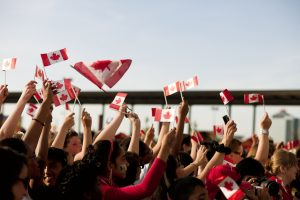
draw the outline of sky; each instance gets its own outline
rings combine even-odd
[[[195,75],[199,77],[199,87],[193,90],[203,91],[208,90],[222,90],[226,88],[231,90],[299,89],[300,58],[300,1],[296,0],[253,0],[249,1],[227,0],[214,0],[210,1],[202,0],[181,1],[177,0],[157,1],[130,0],[126,1],[114,0],[109,1],[95,0],[78,1],[74,0],[52,0],[42,1],[0,0],[1,5],[0,20],[1,27],[0,48],[0,60],[11,57],[17,57],[17,63],[16,70],[6,72],[6,78],[9,91],[21,91],[24,85],[33,78],[35,65],[42,66],[40,54],[64,48],[68,50],[69,60],[46,67],[47,76],[53,80],[72,77],[75,85],[79,86],[84,91],[101,91],[94,85],[68,66],[79,61],[92,61],[104,59],[115,60],[129,58],[133,61],[131,66],[122,79],[111,89],[105,88],[109,91],[154,91],[162,90],[163,86],[178,80],[185,80]],[[209,129],[215,117],[220,122],[220,118],[225,112],[221,105],[218,111],[213,112],[209,106],[193,108],[193,115],[200,129]],[[241,125],[241,135],[249,134],[252,124],[251,119],[252,111],[251,107],[235,107],[233,111],[233,116],[243,116],[238,118]],[[284,109],[296,116],[300,117],[299,107],[269,107],[270,114]],[[95,119],[102,110],[101,106],[94,105],[89,107]],[[60,107],[56,113],[58,120],[64,115],[64,111]],[[115,113],[106,108],[106,117],[112,117]],[[0,73],[0,81],[4,83],[4,72]],[[8,105],[4,112],[8,113],[13,105]],[[137,111],[143,112],[143,108],[136,107]],[[28,116],[23,114],[24,121],[28,120]],[[261,114],[258,108],[257,119]],[[200,118],[198,112],[203,112]],[[94,125],[96,129],[96,119]]]

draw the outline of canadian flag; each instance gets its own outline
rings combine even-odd
[[[234,100],[234,98],[231,94],[226,88],[225,91],[224,89],[221,93],[220,91],[220,96],[223,102],[223,104],[227,104],[232,101]]]
[[[123,76],[126,72],[130,66],[132,62],[132,60],[128,59],[124,59],[122,60],[115,61],[109,60],[102,60],[96,61],[92,63],[77,62],[74,66],[73,68],[101,89],[103,85],[104,84],[105,84],[110,88],[112,88]]]
[[[190,89],[194,87],[198,86],[198,77],[196,76],[193,77],[187,80],[182,82],[182,88],[181,86],[182,91],[184,91],[188,89]]]
[[[81,91],[82,90],[78,87],[74,85],[72,85],[72,87],[77,97],[78,97]]]
[[[26,113],[32,117],[33,117],[37,109],[37,106],[35,104],[31,103],[29,103],[27,109]]]
[[[185,117],[184,122],[185,123],[189,123],[189,121],[188,117]],[[175,121],[177,124],[179,119],[177,115],[175,118]]]
[[[52,81],[52,84],[56,85],[55,86],[56,92],[59,93],[66,90],[70,90],[68,89],[72,90],[71,85],[72,87],[71,83],[71,79],[64,79],[62,80],[56,81]]]
[[[173,122],[175,118],[175,109],[156,109],[154,120],[154,121],[167,122]]]
[[[8,70],[15,69],[16,63],[17,58],[6,58],[8,59],[3,59],[2,66],[2,70]]]
[[[190,137],[192,138],[191,139],[198,143],[202,142],[204,140],[202,136],[200,131],[196,131],[194,135]]]
[[[41,54],[41,56],[43,64],[45,67],[62,61],[67,60],[68,60],[68,57],[66,48],[59,50],[43,54]]]
[[[258,103],[262,104],[263,102],[263,95],[259,94],[244,94],[244,103],[247,104],[254,103]]]
[[[35,101],[39,101],[43,99],[42,90],[43,89],[37,89],[35,94],[32,96],[37,100]]]
[[[180,91],[181,91],[181,85],[179,81],[172,83],[167,86],[164,87],[164,92],[165,96],[168,96]]]
[[[112,102],[109,107],[116,110],[120,110],[120,108],[123,104],[127,95],[127,93],[117,93],[117,94]]]
[[[65,108],[66,110],[70,110],[69,105],[68,103],[65,103]]]
[[[44,70],[40,68],[37,66],[36,67],[35,74],[35,78],[37,78],[43,81],[45,80],[44,74]]]
[[[233,164],[231,160],[232,159],[229,159],[226,155],[225,157],[222,164],[224,165],[228,165],[232,167],[236,167],[236,164]]]
[[[224,126],[222,125],[214,125],[213,127],[214,135],[223,135],[224,133]]]
[[[71,89],[67,89],[67,90],[62,91],[53,96],[53,100],[54,104],[56,107],[60,105],[64,104],[74,99],[75,99],[75,95],[73,91]]]
[[[151,113],[152,117],[155,117],[156,110],[161,108],[151,108]]]
[[[227,176],[226,178],[221,181],[218,185],[221,190],[226,198],[229,200],[239,200],[243,199],[245,195],[242,190],[241,190],[237,184],[231,177]]]
[[[292,141],[288,141],[286,145],[283,147],[287,150],[290,150],[294,148],[296,148],[300,145],[300,141],[298,140],[290,140]]]

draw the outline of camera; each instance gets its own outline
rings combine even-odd
[[[254,181],[254,183],[255,183],[259,186],[264,187],[268,189],[268,194],[269,192],[270,196],[278,196],[279,191],[280,189],[279,184],[274,181],[270,180],[265,177],[261,177],[263,178],[259,178]]]

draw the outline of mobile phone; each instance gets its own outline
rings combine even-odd
[[[224,115],[223,118],[223,120],[226,126],[227,122],[231,119],[226,115]]]

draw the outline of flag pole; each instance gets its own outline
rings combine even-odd
[[[167,99],[165,93],[165,91],[163,91],[164,95],[165,102],[167,107],[168,107],[168,104]]]
[[[183,94],[182,93],[181,82],[179,85],[181,98],[182,102],[184,101]]]
[[[262,95],[263,105],[264,112],[266,112],[265,105],[264,95],[263,97]]]
[[[45,75],[46,79],[48,79],[48,77],[44,66],[43,68]]]
[[[231,118],[229,114],[229,110],[227,106],[228,105],[225,105],[226,111],[229,118]]]
[[[72,111],[74,114],[75,104],[77,99],[75,99],[74,102],[73,106]]]
[[[4,71],[4,85],[6,85],[6,70],[2,70]]]
[[[71,88],[75,96],[75,98],[78,102],[81,107],[81,104],[77,96],[77,94],[76,94],[74,89],[72,85],[71,84]],[[74,106],[75,104],[76,100],[75,102],[74,100]]]

